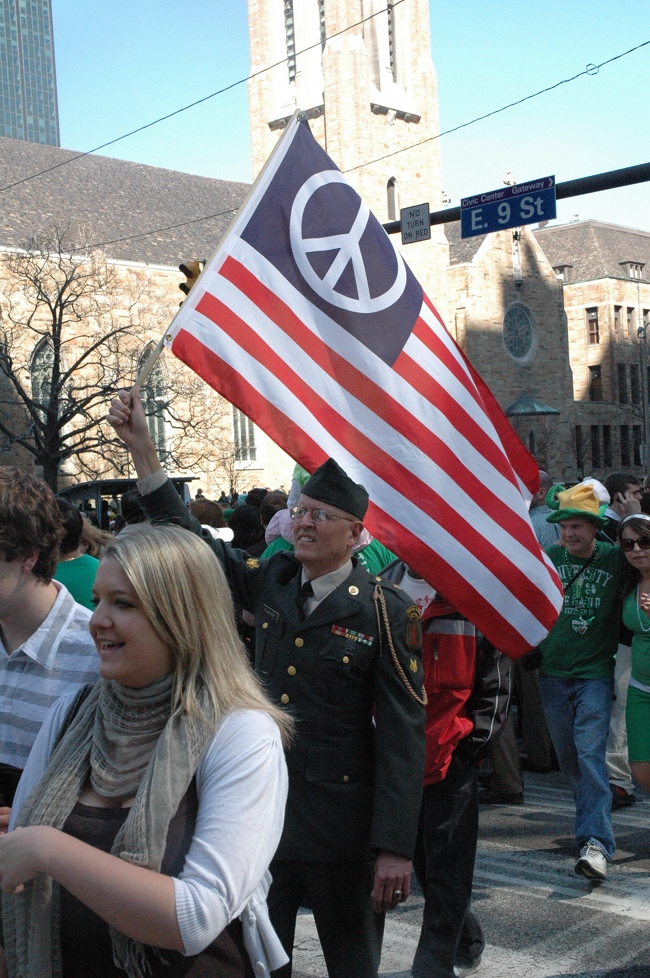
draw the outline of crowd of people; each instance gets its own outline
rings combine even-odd
[[[540,473],[540,490],[531,502],[531,523],[563,583],[565,601],[557,623],[538,649],[516,664],[501,655],[445,597],[363,528],[369,494],[331,458],[310,475],[297,469],[290,492],[254,490],[242,500],[208,500],[200,490],[187,507],[164,472],[153,445],[137,390],[114,399],[108,418],[130,451],[139,483],[115,511],[112,532],[96,527],[38,480],[10,467],[0,468],[0,796],[1,976],[251,978],[290,978],[297,913],[302,906],[312,910],[330,978],[376,978],[386,914],[408,898],[413,870],[424,895],[423,923],[411,973],[416,978],[464,978],[479,971],[486,938],[471,903],[480,803],[524,803],[522,764],[511,707],[515,695],[525,765],[542,772],[559,766],[571,785],[576,805],[577,873],[601,881],[615,852],[611,805],[634,803],[634,781],[650,791],[650,518],[638,480],[625,473],[564,488]]]

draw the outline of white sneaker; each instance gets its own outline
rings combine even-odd
[[[596,846],[591,843],[587,843],[583,847],[580,854],[580,857],[575,866],[575,872],[591,879],[600,880],[605,880],[607,873],[607,863],[606,858],[602,851]]]
[[[469,965],[454,965],[454,973],[457,978],[467,978],[472,975],[473,975],[479,971],[481,964],[481,957],[480,955]]]

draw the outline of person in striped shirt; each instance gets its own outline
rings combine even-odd
[[[94,683],[98,677],[99,659],[87,626],[92,612],[75,602],[67,588],[51,579],[57,564],[63,531],[62,519],[53,492],[44,482],[13,467],[0,467],[0,805],[11,805],[16,787],[34,741],[49,708],[59,697],[86,683]]]

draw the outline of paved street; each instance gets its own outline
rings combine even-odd
[[[474,891],[474,910],[480,918],[488,939],[479,978],[554,978],[565,974],[583,978],[650,978],[650,801],[645,795],[634,807],[613,812],[618,851],[605,884],[594,884],[572,873],[577,854],[573,841],[573,808],[570,795],[559,774],[544,775],[526,774],[526,805],[513,807],[493,806],[481,808],[481,825]],[[422,896],[416,888],[407,902],[388,918],[380,974],[385,978],[408,978],[419,931],[422,907]],[[294,959],[294,978],[327,978],[310,913],[304,913],[299,920],[298,949]]]

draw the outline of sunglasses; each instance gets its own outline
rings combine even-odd
[[[634,540],[627,538],[621,539],[621,549],[625,552],[633,552],[635,545],[638,545],[639,549],[645,551],[650,549],[650,536],[643,536]]]

